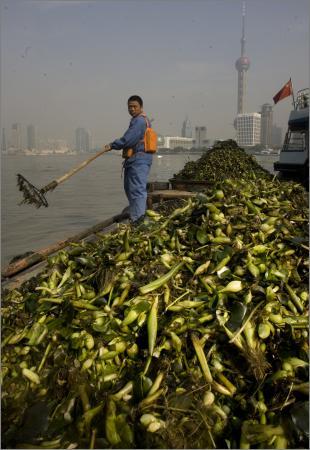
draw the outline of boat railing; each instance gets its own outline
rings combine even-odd
[[[295,104],[295,109],[298,110],[304,109],[308,107],[309,107],[309,88],[304,88],[306,89],[299,90],[297,93]]]
[[[298,133],[289,131],[286,135],[285,140],[283,146],[283,150],[281,151],[288,152],[301,152],[305,151],[306,143],[305,139],[306,137],[305,133]]]

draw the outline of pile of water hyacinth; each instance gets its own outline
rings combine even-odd
[[[255,181],[228,179],[213,186],[173,211],[168,217],[149,210],[147,227],[136,230],[125,224],[119,225],[118,231],[98,236],[97,242],[76,244],[48,259],[48,267],[35,279],[3,296],[2,307],[2,448],[308,448],[308,395],[309,391],[308,336],[308,224],[307,202],[303,188],[299,184],[259,178]]]
[[[181,171],[174,175],[174,180],[183,180],[206,181],[211,183],[229,178],[238,179],[240,178],[249,179],[263,178],[268,180],[272,179],[272,175],[267,170],[260,166],[254,157],[246,153],[244,149],[240,148],[235,141],[231,140],[221,141],[215,144],[210,150],[205,152],[198,160],[187,162]]]

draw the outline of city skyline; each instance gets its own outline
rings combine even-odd
[[[53,138],[49,137],[41,138],[36,125],[32,124],[13,123],[9,129],[2,128],[2,152],[4,153],[11,150],[15,153],[14,151],[27,150],[39,150],[44,148],[53,147],[57,142],[63,144],[68,145],[68,150],[86,151],[90,151],[93,147],[92,142],[92,136],[90,131],[80,126],[73,131],[71,139],[62,139],[58,136]],[[7,130],[8,132],[8,138],[7,135]]]
[[[74,151],[81,152],[88,152],[97,149],[93,144],[93,137],[90,131],[82,127],[78,127],[74,133],[74,137],[68,142],[65,140],[48,138],[43,140],[38,137],[38,132],[37,127],[32,124],[22,126],[22,124],[14,123],[11,129],[11,137],[7,142],[6,133],[6,129],[2,127],[2,138],[1,149],[2,153],[10,152],[14,153],[21,150],[33,150],[35,154],[39,154],[40,150],[49,148],[52,149],[59,145],[67,147],[67,151],[71,153]],[[261,114],[261,146],[265,148],[280,147],[282,144],[282,128],[273,123],[273,106],[267,103],[262,106],[262,110],[257,114]],[[209,146],[211,142],[215,142],[217,138],[210,140],[207,136],[207,126],[194,126],[195,136],[193,138],[193,129],[187,114],[182,124],[181,131],[177,138],[184,138],[192,139],[193,143],[193,147],[200,147]],[[20,148],[14,148],[13,134],[17,125],[20,129],[20,135],[19,140],[21,144]],[[163,142],[167,139],[174,139],[175,137],[159,135],[159,140],[158,145],[162,147]],[[238,142],[238,129],[235,138]],[[187,141],[184,147],[190,148]],[[203,138],[199,135],[203,132]]]
[[[7,128],[2,128],[2,146],[1,144],[2,153],[14,153],[26,150],[34,150],[37,155],[39,150],[46,149],[53,147],[59,142],[63,145],[68,146],[68,151],[87,152],[95,149],[96,148],[93,144],[93,137],[91,132],[83,127],[80,126],[75,129],[72,138],[68,140],[64,140],[57,138],[49,138],[41,139],[36,126],[32,124],[27,124],[13,123],[10,129],[10,136],[8,140],[6,137]],[[195,139],[191,137],[193,133],[191,124],[187,115],[182,124],[181,131],[177,136],[163,136],[159,134],[162,138],[168,137],[166,138],[183,137],[191,139],[194,143]],[[204,129],[204,137],[206,138],[206,126],[196,126],[195,131],[202,129]],[[15,132],[18,127],[18,133]],[[186,146],[188,147],[188,142],[186,142]]]
[[[80,126],[90,129],[94,139],[94,145],[102,145],[122,135],[127,127],[130,118],[127,112],[126,99],[133,93],[142,94],[147,114],[154,119],[153,125],[159,134],[174,136],[180,133],[180,125],[187,114],[193,126],[206,123],[210,138],[230,138],[234,136],[233,121],[236,115],[237,73],[234,64],[240,53],[240,36],[242,28],[242,0],[202,1],[193,0],[139,1],[93,1],[9,0],[1,3],[2,30],[1,103],[1,128],[10,129],[12,123],[33,123],[40,131],[43,138],[51,137],[72,140],[73,130]],[[304,0],[247,0],[246,5],[246,52],[251,60],[251,69],[247,74],[245,112],[259,112],[263,104],[272,102],[272,97],[288,79],[292,78],[294,92],[308,86],[308,2]],[[289,98],[273,107],[273,122],[285,129],[292,104]],[[151,15],[152,23],[144,20]]]

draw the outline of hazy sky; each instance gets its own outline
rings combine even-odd
[[[96,145],[103,144],[121,136],[129,121],[126,105],[127,98],[134,93],[143,96],[145,110],[154,121],[153,126],[159,134],[180,136],[182,123],[187,114],[193,127],[199,125],[207,126],[208,138],[234,138],[233,120],[237,109],[237,73],[234,63],[240,55],[242,0],[89,0],[85,1],[63,0],[1,0],[1,127],[7,127],[7,139],[13,122],[19,122],[25,127],[29,124],[37,125],[39,136],[72,140],[77,127],[81,126],[90,129]],[[272,98],[291,76],[295,91],[309,86],[309,0],[246,0],[246,52],[251,64],[248,72],[245,105],[246,112],[260,111],[261,105],[267,102],[273,104]],[[288,98],[274,106],[274,122],[285,129],[292,100]]]

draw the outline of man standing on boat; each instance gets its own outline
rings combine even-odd
[[[147,180],[152,162],[152,152],[146,148],[145,134],[147,129],[150,130],[151,126],[150,122],[143,111],[143,101],[141,97],[137,95],[133,95],[128,100],[128,111],[132,118],[130,122],[129,127],[122,137],[105,146],[106,151],[114,149],[119,150],[123,149],[124,166],[124,189],[129,202],[129,213],[132,224],[136,225],[140,224],[143,220],[146,208],[147,192]]]

